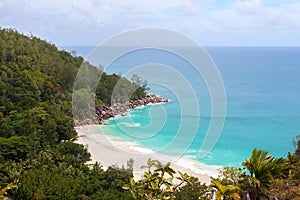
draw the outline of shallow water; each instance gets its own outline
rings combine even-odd
[[[183,89],[176,93],[169,88],[155,83],[149,84],[151,92],[170,99],[170,103],[141,107],[129,112],[127,116],[107,121],[109,125],[104,128],[106,134],[117,136],[126,141],[134,141],[142,147],[165,154],[178,156],[183,155],[191,159],[214,165],[230,165],[239,164],[250,156],[253,147],[269,150],[272,155],[285,157],[288,151],[293,151],[292,139],[300,132],[300,48],[278,47],[211,47],[206,49],[219,69],[225,87],[227,99],[227,112],[223,129],[221,135],[213,149],[209,152],[205,158],[200,158],[201,146],[211,120],[211,99],[204,80],[196,74],[190,64],[175,55],[165,52],[150,50],[137,51],[124,56],[113,62],[107,72],[123,74],[135,66],[147,63],[161,63],[172,67],[188,80],[197,97],[197,102],[201,114],[196,115],[192,110],[197,108],[190,107],[183,114],[181,105],[193,105],[188,92]],[[161,74],[166,79],[170,78],[169,82],[173,83],[172,77]],[[179,128],[183,128],[183,134],[178,132]],[[192,130],[196,127],[196,131]]]

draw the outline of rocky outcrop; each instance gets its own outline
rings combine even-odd
[[[124,116],[129,109],[133,109],[140,106],[145,106],[149,104],[165,103],[168,102],[168,99],[159,97],[153,94],[147,94],[144,98],[136,100],[133,100],[122,103],[116,103],[111,106],[102,105],[97,105],[95,109],[95,118],[93,119],[88,119],[80,121],[75,121],[75,126],[87,125],[94,124],[104,124],[107,119],[120,115]]]

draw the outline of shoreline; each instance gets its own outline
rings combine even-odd
[[[105,169],[110,166],[114,165],[118,167],[126,167],[128,159],[133,159],[134,161],[133,174],[135,179],[141,179],[142,175],[145,170],[140,169],[140,166],[145,165],[150,157],[152,159],[158,160],[164,164],[171,161],[171,166],[176,172],[179,171],[183,172],[195,177],[198,177],[201,182],[208,184],[210,183],[210,177],[216,177],[221,166],[206,165],[206,164],[184,157],[176,158],[178,157],[162,154],[156,153],[149,149],[142,147],[137,144],[133,142],[123,141],[119,138],[95,132],[95,127],[101,126],[103,125],[93,125],[75,126],[75,130],[76,130],[78,134],[78,139],[74,142],[84,145],[91,154],[91,161],[88,161],[88,164],[99,162],[103,167]]]
[[[97,105],[93,111],[95,116],[93,119],[75,120],[74,125],[75,123],[75,127],[87,125],[100,124],[100,125],[105,124],[105,121],[111,118],[113,118],[117,116],[124,116],[128,115],[126,114],[129,110],[137,108],[137,107],[151,105],[151,104],[166,103],[169,101],[167,98],[163,98],[151,93],[146,93],[145,97],[144,97],[140,99],[127,101],[122,103],[114,103],[113,105],[109,106],[101,104]]]

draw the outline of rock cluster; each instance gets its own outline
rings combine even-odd
[[[152,104],[167,102],[168,102],[168,99],[159,97],[154,94],[147,94],[144,98],[136,100],[127,101],[123,103],[116,103],[111,106],[101,105],[97,105],[95,109],[95,118],[93,119],[88,119],[81,121],[74,122],[76,126],[92,124],[104,124],[107,119],[120,115],[124,116],[129,109],[133,109],[140,106],[145,106],[151,103]]]

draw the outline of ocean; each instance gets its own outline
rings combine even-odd
[[[178,76],[163,70],[155,73],[156,81],[149,81],[150,92],[169,99],[168,103],[144,106],[129,111],[126,116],[121,116],[107,121],[107,125],[99,126],[97,131],[101,134],[106,134],[117,137],[121,140],[134,142],[144,149],[174,156],[181,156],[210,165],[218,165],[223,166],[238,165],[251,155],[252,149],[256,148],[268,150],[271,155],[278,157],[285,157],[289,151],[294,152],[294,147],[292,141],[295,136],[300,133],[300,47],[205,47],[207,52],[216,65],[224,84],[226,99],[226,113],[224,126],[219,137],[215,138],[216,142],[211,151],[207,152],[205,157],[200,156],[201,149],[212,119],[212,107],[211,94],[205,81],[186,60],[177,55],[160,50],[146,49],[135,51],[122,56],[113,62],[106,71],[110,73],[115,73],[127,76],[127,72],[131,70],[129,77],[136,72],[143,72],[148,75],[158,64],[162,68],[177,72]],[[93,47],[63,47],[67,50],[76,50],[79,55],[86,57]],[[144,78],[150,77],[137,73]],[[136,69],[141,67],[142,71]]]

